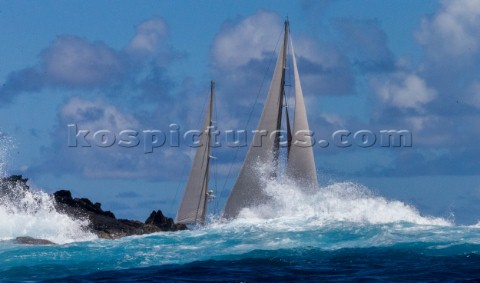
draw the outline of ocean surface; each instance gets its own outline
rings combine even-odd
[[[22,194],[13,202],[4,199],[0,203],[0,282],[60,282],[119,281],[123,282],[142,281],[274,281],[380,281],[480,281],[480,224],[469,226],[458,226],[448,220],[420,215],[415,208],[398,201],[385,199],[354,183],[336,183],[322,188],[314,195],[305,195],[293,185],[271,182],[266,190],[272,197],[271,203],[243,211],[238,219],[226,223],[212,216],[207,226],[187,231],[158,233],[144,236],[134,236],[116,240],[98,239],[85,229],[87,222],[72,219],[55,211],[50,196],[40,191]],[[13,238],[27,236],[51,240],[59,245],[42,246],[14,244]]]

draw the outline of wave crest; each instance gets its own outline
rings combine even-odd
[[[290,180],[272,181],[268,181],[264,192],[272,198],[268,203],[256,207],[243,209],[239,216],[238,221],[245,222],[256,222],[268,219],[310,226],[322,226],[336,222],[348,222],[360,224],[383,224],[405,222],[421,225],[429,225],[452,226],[451,222],[442,218],[422,216],[416,208],[400,201],[390,200],[377,196],[366,187],[352,182],[340,182],[319,188],[317,192],[312,194],[305,193]]]
[[[23,187],[19,182],[13,183],[0,181],[0,240],[8,240],[26,236],[41,239],[45,239],[59,244],[96,239],[96,236],[88,231],[88,221],[73,219],[66,215],[56,211],[55,206],[55,202],[51,195],[40,191],[32,191]]]

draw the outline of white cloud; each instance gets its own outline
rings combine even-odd
[[[466,56],[474,54],[478,52],[480,48],[480,1],[474,0],[464,0],[460,1],[444,0],[440,11],[430,18],[423,18],[419,31],[415,34],[418,41],[426,48],[429,54],[441,60],[441,56]]]
[[[65,104],[62,110],[62,119],[69,123],[76,123],[83,128],[89,130],[97,130],[102,129],[109,130],[113,132],[117,132],[128,129],[138,129],[139,123],[132,115],[123,112],[114,106],[105,103],[99,100],[93,101],[83,99],[79,97],[73,97]]]
[[[136,34],[132,39],[129,45],[128,49],[129,51],[143,55],[153,54],[157,51],[160,45],[162,40],[167,36],[167,26],[164,20],[158,17],[155,17],[150,19],[143,22],[136,27]]]
[[[273,44],[277,42],[281,33],[281,23],[280,18],[276,13],[261,11],[253,15],[244,19],[235,25],[231,26],[225,26],[219,34],[215,38],[212,49],[212,54],[215,64],[223,68],[233,68],[245,65],[252,59],[256,59],[260,60],[264,58],[265,53],[273,51]]]
[[[122,61],[115,51],[103,43],[98,42],[91,43],[84,39],[74,36],[60,36],[54,41],[53,45],[44,52],[44,61],[43,63],[48,79],[56,83],[74,85],[78,86],[83,85],[97,85],[108,81],[114,78],[122,72],[123,66]]]
[[[377,79],[372,79],[371,84],[378,97],[385,103],[402,109],[413,109],[423,113],[424,110],[424,105],[432,100],[437,96],[437,92],[433,89],[427,86],[426,82],[421,78],[414,74],[396,74],[385,81],[381,81]]]

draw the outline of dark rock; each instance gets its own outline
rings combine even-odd
[[[48,240],[42,239],[38,239],[30,237],[18,237],[13,241],[17,244],[32,245],[56,245],[56,244]]]
[[[159,211],[152,211],[152,212],[145,222],[145,224],[149,224],[154,225],[159,227],[163,227],[169,224],[167,219],[163,214],[161,210],[157,210]]]
[[[114,214],[110,211],[103,211],[101,208],[101,204],[97,202],[97,203],[93,204],[90,200],[86,198],[82,198],[78,199],[78,198],[73,199],[70,191],[66,190],[61,190],[54,193],[54,197],[58,205],[59,204],[63,204],[73,208],[76,208],[81,211],[86,212],[92,212],[90,213],[101,215],[112,218],[116,218]],[[65,210],[65,208],[63,205],[62,209]]]
[[[58,191],[53,194],[55,199],[57,203],[63,203],[70,206],[75,206],[75,203],[73,199],[70,191],[66,190],[62,190]]]
[[[167,231],[186,230],[187,226],[183,224],[175,224],[172,218],[165,217],[160,209],[157,211],[152,211],[152,212],[145,222],[145,224],[155,226],[159,228],[163,231]]]
[[[29,186],[27,184],[28,178],[23,178],[23,176],[21,175],[11,175],[11,176],[3,178],[0,179],[0,188],[2,189],[6,189],[10,186],[17,186],[26,190],[29,190]]]
[[[174,231],[187,229],[186,225],[181,225],[175,224],[172,218],[165,217],[161,211],[153,212],[144,224],[139,221],[123,219],[116,219],[115,215],[109,211],[102,211],[100,203],[92,203],[89,199],[83,198],[72,198],[71,192],[64,190],[54,193],[57,210],[77,219],[88,219],[90,223],[90,227],[91,231],[101,238],[114,239],[126,236],[148,234],[163,231]]]

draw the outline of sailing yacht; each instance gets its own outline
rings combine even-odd
[[[300,188],[311,192],[317,185],[317,179],[311,139],[304,100],[292,42],[290,40],[295,89],[295,104],[293,130],[290,124],[288,109],[284,104],[286,100],[285,93],[285,81],[286,63],[289,39],[289,22],[285,21],[283,43],[280,48],[272,80],[262,114],[252,143],[249,149],[235,184],[229,196],[224,210],[223,217],[229,219],[235,218],[243,208],[250,207],[266,202],[269,197],[263,192],[268,179],[277,178],[279,166],[280,146],[279,140],[283,111],[285,113],[288,142],[287,162],[285,172]],[[208,189],[210,158],[210,131],[212,124],[212,116],[214,93],[214,84],[212,80],[209,105],[206,111],[200,138],[201,145],[197,149],[185,191],[176,218],[177,223],[196,225],[205,225],[208,199],[214,196]],[[260,172],[259,165],[268,165],[267,172]],[[262,141],[260,146],[256,146],[256,141]],[[267,132],[267,138],[262,138]]]
[[[207,204],[209,200],[213,198],[213,191],[208,190],[209,176],[210,160],[212,157],[210,154],[210,141],[211,135],[210,130],[212,126],[212,117],[215,85],[213,80],[211,83],[210,99],[206,110],[201,134],[199,140],[199,146],[196,151],[188,181],[186,187],[176,218],[176,223],[180,223],[188,225],[204,225],[206,221]]]
[[[287,19],[284,25],[283,43],[279,51],[273,76],[268,94],[258,126],[254,136],[254,140],[251,144],[235,184],[230,194],[224,209],[223,218],[230,219],[237,217],[243,208],[252,207],[268,201],[268,196],[263,192],[268,180],[277,178],[279,166],[279,156],[280,146],[279,137],[284,109],[285,113],[288,142],[286,172],[287,176],[303,189],[310,192],[318,185],[312,145],[311,133],[309,129],[306,111],[293,45],[289,37],[289,23]],[[295,107],[293,129],[291,129],[288,112],[288,108],[284,107],[285,97],[285,84],[286,62],[289,41],[290,43],[294,75],[295,93]],[[258,168],[266,165],[267,169],[262,172]],[[258,141],[261,141],[261,146],[258,146]]]

